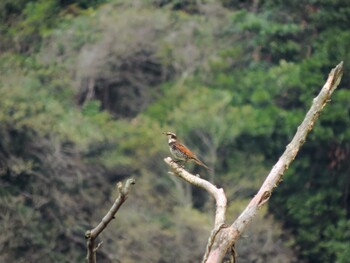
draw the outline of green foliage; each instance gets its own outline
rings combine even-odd
[[[0,241],[2,249],[1,254],[1,261],[14,261],[18,262],[39,261],[44,257],[51,261],[67,262],[82,260],[82,253],[77,249],[81,244],[68,245],[75,232],[80,231],[82,226],[78,224],[70,224],[80,219],[82,225],[94,207],[97,207],[104,198],[102,187],[101,194],[97,193],[97,199],[92,198],[88,201],[90,205],[85,208],[85,212],[78,212],[78,208],[88,193],[94,189],[93,181],[106,187],[98,166],[89,168],[81,157],[85,154],[91,152],[91,146],[111,138],[97,127],[101,125],[108,126],[109,119],[104,118],[104,113],[96,113],[85,117],[72,103],[67,103],[67,94],[56,95],[62,86],[67,84],[66,79],[62,78],[57,82],[57,70],[43,69],[38,63],[25,61],[20,57],[2,56],[0,66],[2,71],[0,94],[1,98],[0,109],[0,157],[1,161],[0,172],[1,183],[3,187],[0,193],[1,208],[0,227],[6,234]],[[93,118],[97,119],[97,114],[101,116],[99,123],[94,123]],[[69,254],[69,259],[64,255],[62,251]]]
[[[30,53],[38,51],[41,46],[41,42],[44,37],[50,34],[52,29],[61,21],[85,12],[84,9],[92,8],[105,2],[105,0],[92,0],[94,1],[80,0],[75,1],[73,0],[47,0],[38,0],[24,1],[20,0],[12,1],[5,0],[0,3],[0,37],[1,35],[0,44],[1,50],[14,50],[21,53]]]
[[[332,225],[328,228],[327,229],[325,233],[325,238],[329,240],[325,245],[326,252],[327,250],[329,254],[335,254],[335,258],[337,259],[337,262],[344,263],[348,261],[350,255],[349,254],[349,250],[348,248],[350,244],[349,242],[350,238],[350,231],[349,233],[350,225],[350,220],[341,220],[339,221],[338,221],[337,225]]]

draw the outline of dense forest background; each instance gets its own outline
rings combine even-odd
[[[280,186],[272,197],[268,209],[262,212],[237,245],[238,262],[284,262],[350,262],[350,71],[350,6],[348,0],[271,1],[207,0],[136,0],[132,1],[114,0],[1,0],[0,8],[0,262],[83,262],[86,253],[84,233],[101,219],[117,195],[115,183],[134,176],[137,184],[114,221],[100,237],[104,242],[98,253],[98,262],[200,262],[213,221],[213,202],[205,193],[169,176],[163,158],[169,155],[166,137],[160,133],[172,130],[215,171],[211,174],[194,165],[186,167],[225,189],[229,202],[227,218],[232,222],[254,194],[294,133],[315,96],[323,84],[330,69],[343,60],[345,64],[344,76],[339,87]]]

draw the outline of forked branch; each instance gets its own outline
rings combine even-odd
[[[222,261],[227,251],[233,247],[235,243],[260,209],[269,199],[275,187],[277,187],[284,173],[296,156],[299,150],[305,141],[308,134],[312,129],[322,110],[329,100],[332,94],[340,82],[343,72],[343,62],[341,62],[331,71],[326,82],[317,97],[313,99],[312,105],[298,129],[291,142],[287,145],[286,149],[268,175],[258,192],[250,202],[246,208],[237,219],[230,225],[224,225],[225,216],[226,206],[226,196],[225,199],[225,209],[221,208],[215,194],[221,191],[224,196],[223,190],[217,188],[205,180],[190,174],[168,158],[165,159],[174,172],[174,174],[192,184],[203,188],[216,198],[217,208],[216,216],[220,213],[220,221],[216,218],[213,230],[207,246],[207,251],[203,259],[204,263],[218,263]]]
[[[102,244],[101,241],[96,247],[95,243],[97,238],[101,232],[105,229],[112,219],[114,219],[116,214],[121,206],[126,200],[128,196],[130,189],[131,185],[135,184],[135,180],[131,178],[127,180],[124,186],[120,181],[117,185],[117,188],[119,192],[119,196],[118,196],[110,209],[97,226],[91,230],[86,231],[85,236],[87,243],[87,259],[88,263],[96,263],[96,253],[98,249]]]

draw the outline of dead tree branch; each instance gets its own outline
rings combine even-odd
[[[114,219],[116,214],[121,206],[126,200],[128,196],[131,185],[135,184],[135,180],[131,178],[126,181],[125,186],[120,182],[116,185],[119,192],[119,196],[118,196],[110,209],[97,226],[91,230],[86,231],[85,236],[87,243],[87,259],[88,263],[96,263],[96,253],[99,248],[102,244],[100,241],[96,247],[95,243],[97,238],[101,232],[105,229],[112,219]]]
[[[163,160],[172,168],[173,172],[169,172],[175,175],[186,181],[191,184],[201,188],[207,191],[216,201],[215,226],[222,225],[225,221],[225,217],[227,202],[226,196],[223,189],[221,187],[220,189],[208,181],[203,179],[188,172],[180,166],[169,157],[168,157]]]
[[[216,207],[214,227],[210,235],[207,246],[206,251],[204,258],[208,256],[210,250],[217,235],[222,228],[227,227],[224,222],[225,222],[226,209],[227,205],[227,199],[223,189],[222,188],[218,188],[210,182],[192,174],[187,171],[180,166],[169,157],[168,157],[163,160],[172,168],[172,172],[168,172],[186,181],[191,184],[201,188],[205,190],[215,199],[216,203]]]
[[[217,207],[216,217],[219,213],[220,218],[215,220],[215,224],[207,245],[207,250],[202,262],[206,263],[220,263],[229,249],[232,249],[235,243],[263,205],[268,201],[274,188],[277,187],[284,173],[296,156],[299,150],[305,141],[308,133],[310,132],[324,107],[330,100],[332,94],[340,82],[343,72],[343,62],[341,62],[331,71],[326,82],[317,97],[313,99],[312,105],[298,129],[291,142],[287,145],[286,149],[268,175],[258,192],[250,202],[246,208],[237,219],[230,225],[224,225],[225,216],[226,206],[226,196],[224,204],[220,199],[220,194],[224,195],[223,189],[218,189],[212,184],[205,180],[192,175],[180,167],[169,158],[165,158],[165,162],[173,169],[174,174],[192,184],[200,187],[208,191],[216,199]],[[225,208],[218,206],[223,204]]]

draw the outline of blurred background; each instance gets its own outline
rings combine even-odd
[[[333,67],[343,60],[345,64],[343,79],[300,152],[269,202],[237,244],[238,263],[350,262],[350,71],[350,6],[347,0],[280,1],[264,0],[201,0],[133,0],[1,0],[0,8],[0,262],[84,262],[86,253],[85,231],[95,226],[108,210],[117,195],[116,183],[133,176],[137,181],[128,199],[100,239],[103,243],[97,254],[98,262],[200,262],[213,224],[214,202],[205,192],[168,175],[168,167],[163,160],[169,153],[165,131],[173,131],[214,171],[211,175],[200,167],[189,164],[186,169],[224,188],[229,200],[227,222],[231,224],[252,198],[275,162],[284,150]]]

